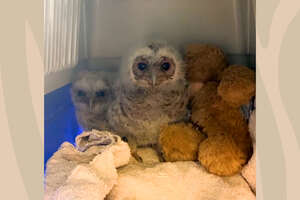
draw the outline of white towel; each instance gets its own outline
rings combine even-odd
[[[76,138],[76,143],[82,145],[81,147],[77,149],[69,143],[64,143],[48,162],[45,189],[45,199],[50,200],[102,200],[100,199],[115,200],[131,199],[140,200],[208,200],[255,200],[255,196],[246,182],[241,175],[237,175],[230,177],[221,177],[209,173],[196,162],[170,162],[160,163],[156,152],[150,148],[142,148],[138,149],[137,154],[143,159],[144,163],[136,162],[130,155],[130,151],[127,143],[122,142],[118,136],[110,135],[117,138],[113,144],[102,145],[96,141],[99,135],[103,143],[107,143],[107,134],[104,138],[102,133],[97,136],[85,133]],[[124,167],[116,169],[119,165]],[[95,145],[89,145],[90,141]],[[130,157],[132,161],[128,164]],[[80,148],[83,152],[77,150]]]
[[[69,199],[76,200],[99,200],[104,199],[113,186],[117,181],[117,173],[116,168],[124,165],[129,162],[130,154],[130,150],[128,144],[121,141],[120,137],[107,132],[102,132],[94,130],[89,132],[85,132],[76,138],[77,149],[71,144],[66,142],[62,144],[59,150],[51,157],[47,163],[45,182],[45,191],[44,200],[65,200]]]
[[[128,165],[119,170],[118,171],[119,177],[117,183],[107,197],[108,200],[122,200],[126,199],[145,200],[209,200],[255,200],[255,196],[248,185],[240,175],[236,175],[231,177],[221,177],[208,173],[199,163],[186,161],[184,162],[173,162],[157,163],[152,166],[139,164],[134,164]]]

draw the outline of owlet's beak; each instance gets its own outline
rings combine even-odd
[[[152,86],[154,87],[156,83],[156,74],[153,70],[152,72]]]
[[[91,113],[93,109],[94,104],[93,106],[94,102],[93,98],[91,98],[89,102],[89,108]]]

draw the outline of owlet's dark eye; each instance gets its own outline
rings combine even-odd
[[[161,66],[161,70],[164,71],[168,71],[170,67],[170,63],[168,62],[164,62]]]
[[[147,68],[147,64],[142,62],[138,63],[138,69],[142,71],[143,71]]]
[[[77,95],[80,97],[85,97],[86,95],[86,93],[84,91],[80,90],[77,92]]]
[[[105,91],[101,90],[99,91],[97,91],[96,94],[97,97],[104,97],[105,95]]]

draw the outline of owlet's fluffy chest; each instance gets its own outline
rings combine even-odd
[[[159,136],[160,127],[166,124],[183,119],[187,114],[187,91],[185,85],[182,85],[175,90],[170,89],[162,91],[158,91],[154,89],[150,89],[148,90],[136,88],[133,90],[129,90],[123,87],[117,103],[115,103],[109,111],[109,115],[111,128],[121,136],[129,136],[134,137],[139,146],[143,146],[151,144],[156,144]]]

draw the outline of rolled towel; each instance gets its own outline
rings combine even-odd
[[[111,133],[107,131],[100,131],[93,129],[92,131],[84,132],[76,137],[75,141],[78,150],[83,152],[87,150],[89,148],[93,146],[99,146],[98,150],[105,149],[108,147],[113,145],[120,140],[120,137]]]
[[[111,134],[110,132],[102,132],[94,130],[92,131],[83,133],[76,138],[76,147],[67,142],[63,143],[59,149],[48,161],[46,165],[45,186],[45,192],[44,199],[51,200],[64,199],[72,197],[71,199],[95,199],[93,195],[97,195],[97,199],[103,199],[116,182],[117,178],[116,168],[129,163],[130,151],[128,144],[122,141],[119,136]],[[95,190],[95,193],[90,191]]]
[[[65,200],[69,199],[74,200],[97,200],[104,199],[109,192],[112,188],[115,183],[116,185],[118,175],[114,165],[112,152],[106,151],[101,154],[96,156],[91,163],[87,164],[83,164],[76,166],[67,179],[66,182],[55,191],[52,199],[59,200]]]

